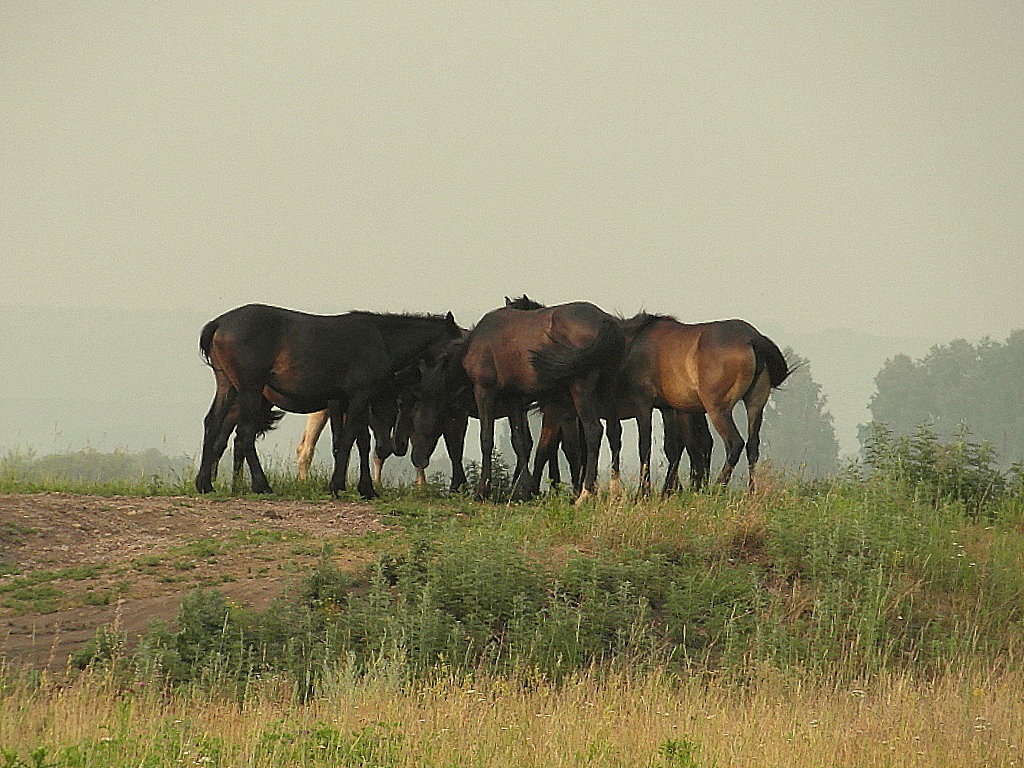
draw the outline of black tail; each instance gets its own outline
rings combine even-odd
[[[199,347],[202,355],[206,363],[212,367],[212,363],[210,355],[213,337],[219,326],[219,318],[210,321],[202,328],[199,343]]]
[[[256,425],[256,432],[258,438],[277,427],[278,423],[285,415],[284,411],[272,408],[270,401],[264,401],[265,406],[261,413]]]
[[[542,386],[552,386],[569,379],[576,378],[594,370],[613,371],[620,363],[625,347],[624,335],[618,321],[608,316],[596,336],[586,345],[579,347],[574,347],[552,338],[550,346],[531,352],[531,361]]]
[[[754,338],[751,343],[755,353],[758,371],[767,369],[772,388],[778,388],[794,370],[790,367],[778,346],[768,337],[762,335]]]

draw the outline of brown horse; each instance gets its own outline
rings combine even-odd
[[[778,346],[744,320],[730,320],[684,325],[671,316],[642,314],[627,321],[635,338],[628,350],[617,384],[617,396],[624,407],[639,412],[656,407],[673,409],[683,414],[706,414],[725,444],[726,459],[717,479],[727,485],[744,447],[744,441],[732,418],[733,407],[742,400],[745,405],[748,421],[746,448],[751,488],[754,482],[754,469],[759,456],[759,433],[770,390],[781,385],[791,371]],[[648,418],[645,423],[640,423],[641,465],[650,465],[650,422]]]
[[[205,421],[202,457],[195,482],[199,492],[211,492],[214,469],[234,425],[236,436],[236,463],[242,455],[249,466],[253,492],[272,492],[255,450],[255,439],[274,405],[289,412],[310,413],[329,407],[331,413],[335,466],[329,489],[335,492],[345,489],[345,471],[351,447],[358,440],[361,461],[359,491],[365,498],[376,495],[369,475],[369,425],[371,404],[378,403],[383,411],[394,401],[394,373],[425,358],[432,359],[460,332],[452,316],[395,315],[360,312],[332,316],[314,315],[263,305],[246,305],[221,315],[205,325],[200,336],[200,350],[213,369],[218,389]],[[230,423],[237,408],[237,425]],[[390,433],[383,435],[384,443],[390,442]]]
[[[439,407],[431,407],[431,402],[437,404],[438,398],[428,395],[426,405],[421,401],[415,403],[412,436],[412,463],[416,469],[418,485],[425,485],[425,470],[440,438],[444,437],[446,447],[452,467],[451,490],[456,491],[462,488],[467,481],[462,460],[469,417],[479,418],[474,397],[468,383]],[[543,418],[541,439],[552,443],[552,452],[548,462],[550,483],[554,486],[561,484],[561,475],[556,451],[560,446],[568,462],[573,488],[578,491],[582,475],[582,447],[576,416],[571,410],[550,408],[546,405],[542,408]],[[422,386],[426,392],[438,392],[440,371],[436,368],[425,373]],[[512,475],[517,478],[524,469],[517,454],[517,463]],[[507,418],[511,415],[503,410],[495,410],[494,419]]]
[[[478,493],[485,498],[490,495],[495,418],[508,414],[517,459],[512,498],[518,500],[529,498],[537,490],[529,466],[532,441],[526,416],[531,405],[558,402],[570,405],[582,428],[586,457],[581,499],[596,489],[598,447],[603,431],[599,416],[598,386],[618,366],[625,343],[617,319],[590,303],[576,302],[538,309],[518,309],[510,305],[487,313],[464,340],[448,354],[436,387],[422,390],[421,413],[424,421],[436,422],[437,414],[464,391],[471,391],[481,423],[481,470]]]

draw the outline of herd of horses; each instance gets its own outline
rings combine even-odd
[[[751,486],[759,453],[759,432],[769,393],[792,372],[777,344],[740,319],[688,324],[667,315],[641,313],[625,320],[584,301],[545,307],[524,295],[484,315],[470,331],[459,327],[453,316],[356,312],[326,316],[255,304],[238,307],[208,322],[201,331],[199,348],[216,376],[216,393],[205,419],[202,453],[195,484],[199,492],[212,492],[218,464],[233,434],[235,477],[248,465],[253,493],[272,492],[256,450],[256,437],[272,428],[285,412],[309,413],[306,431],[297,451],[300,477],[305,477],[320,433],[330,421],[334,464],[329,490],[344,491],[351,447],[357,446],[360,464],[358,490],[365,499],[375,497],[374,482],[388,456],[410,453],[420,483],[439,440],[443,437],[452,465],[451,489],[464,487],[463,448],[469,417],[480,420],[481,463],[477,492],[482,499],[492,495],[494,421],[508,419],[515,456],[511,500],[525,500],[538,493],[546,467],[553,483],[559,483],[558,450],[565,455],[578,501],[597,492],[599,444],[606,433],[611,453],[612,483],[618,483],[622,420],[637,420],[641,490],[649,491],[653,410],[661,411],[668,468],[664,493],[676,489],[682,452],[689,453],[691,484],[700,488],[709,478],[713,442],[708,420],[725,444],[725,460],[716,480],[727,485],[745,446]],[[542,424],[530,469],[534,443],[527,416],[534,407],[541,412]],[[735,404],[744,402],[748,423],[745,441],[732,418]],[[371,431],[374,439],[374,471],[371,467]]]

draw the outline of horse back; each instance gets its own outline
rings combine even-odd
[[[541,362],[545,354],[554,348],[566,351],[585,349],[610,328],[618,333],[616,319],[586,301],[528,310],[520,310],[506,307],[495,310],[484,316],[467,338],[463,365],[467,373],[476,384],[508,391],[531,393],[545,389],[552,384],[552,376]]]
[[[268,388],[268,392],[290,393],[291,399],[319,401],[328,393],[332,396],[384,380],[388,373],[388,360],[380,332],[368,320],[352,315],[315,315],[258,304],[245,306],[229,311],[212,322],[217,324],[210,341],[209,358],[214,368],[222,371],[236,388],[249,384]]]
[[[685,325],[669,318],[655,324],[645,336],[652,374],[651,386],[656,390],[659,400],[683,411],[705,410],[739,401],[752,385],[758,369],[753,341],[761,335],[754,327],[742,320],[727,320]]]

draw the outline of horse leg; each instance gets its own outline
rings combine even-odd
[[[664,436],[664,451],[668,464],[662,494],[666,497],[678,489],[678,471],[684,444],[683,434],[685,421],[687,416],[669,408],[661,408]]]
[[[623,492],[620,470],[621,440],[622,431],[621,422],[615,418],[608,418],[606,431],[611,457],[611,471],[609,493],[613,496],[620,496]]]
[[[239,420],[236,428],[235,451],[235,466],[240,466],[240,456],[244,458],[249,467],[252,492],[258,494],[268,494],[273,492],[267,479],[257,454],[255,444],[258,428],[258,419],[265,402],[261,390],[254,388],[246,388],[239,392]]]
[[[597,484],[598,455],[603,431],[597,406],[598,399],[596,394],[599,372],[595,371],[589,375],[574,382],[570,388],[574,406],[582,427],[586,449],[582,488],[576,503],[581,502],[596,492]]]
[[[372,498],[377,496],[371,471],[370,462],[370,429],[365,427],[356,434],[356,443],[360,459],[360,476],[357,487],[364,498]],[[380,466],[384,463],[381,459],[377,465],[377,458],[375,455],[374,469],[378,484],[380,479]]]
[[[640,466],[639,493],[643,496],[649,496],[651,488],[650,468],[652,435],[652,414],[650,409],[641,409],[637,414],[636,418],[638,431],[638,446]]]
[[[760,441],[759,434],[763,418],[763,414],[770,392],[770,381],[766,373],[762,372],[757,381],[744,397],[744,401],[748,420],[748,435],[746,447],[748,466],[748,486],[750,491],[755,491],[755,467],[759,458],[759,449]]]
[[[556,412],[557,406],[546,406],[542,411],[543,419],[534,460],[533,479],[533,488],[539,490],[545,465],[552,463],[557,464],[557,434],[560,428],[559,416]]]
[[[217,391],[210,408],[204,420],[204,436],[200,464],[195,480],[195,487],[199,493],[208,493],[213,491],[212,481],[216,474],[216,466],[226,447],[228,438],[224,437],[221,446],[221,435],[226,426],[227,417],[236,405],[237,391],[218,374],[217,379]],[[226,433],[230,436],[230,430]]]
[[[727,405],[717,405],[708,409],[708,416],[717,431],[724,441],[726,453],[725,462],[717,479],[721,485],[727,486],[744,447],[744,441],[732,418],[732,408]]]
[[[297,462],[297,472],[299,480],[306,480],[314,455],[317,442],[329,419],[328,409],[308,414],[305,430],[296,450]]]
[[[368,445],[369,394],[362,393],[349,399],[347,410],[342,414],[340,403],[331,403],[331,417],[334,459],[335,463],[329,489],[336,495],[345,490],[348,462],[353,444],[365,433]],[[369,458],[367,450],[365,462],[361,450],[360,455],[361,460],[360,477],[358,488],[363,498],[372,498],[376,496],[369,473]]]
[[[574,413],[563,420],[561,432],[561,447],[569,465],[571,479],[574,492],[579,493],[582,488],[582,484],[584,456],[584,450],[580,425]]]
[[[492,458],[494,446],[494,429],[493,398],[481,388],[477,388],[475,393],[480,427],[481,466],[477,489],[477,496],[481,499],[488,499],[491,493],[492,467]]]
[[[450,487],[450,491],[458,491],[466,484],[467,480],[463,464],[463,455],[466,433],[468,425],[468,418],[464,416],[451,416],[446,422],[443,433],[446,448],[452,468],[452,475]]]
[[[690,459],[690,473],[691,487],[695,490],[701,490],[706,487],[710,472],[711,456],[713,448],[713,440],[705,414],[685,414],[684,418],[687,424],[688,436],[686,446]]]
[[[346,419],[346,414],[339,401],[332,401],[328,410],[332,436],[332,453],[334,460],[334,466],[331,479],[328,486],[328,490],[336,495],[341,491],[344,491],[346,487],[349,453],[345,453],[342,457],[339,453],[342,436]],[[341,461],[342,466],[338,467]]]
[[[549,486],[551,490],[556,490],[561,484],[561,474],[558,456],[558,450],[561,443],[561,430],[557,429],[554,434],[551,443],[550,455],[548,459],[548,470]]]
[[[219,464],[232,434],[238,422],[238,410],[237,403],[233,403],[224,419],[213,448],[213,459],[211,476],[211,480],[216,480],[218,474]]]
[[[515,501],[526,501],[534,495],[537,485],[534,484],[534,477],[529,471],[529,464],[533,443],[532,437],[529,427],[526,408],[519,404],[509,415],[513,446],[516,453],[516,466],[513,477],[512,489],[510,500]]]

